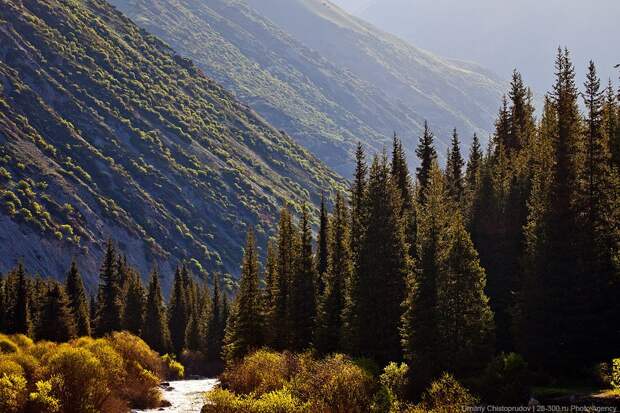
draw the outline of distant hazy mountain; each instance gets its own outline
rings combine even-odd
[[[609,47],[620,39],[620,0],[525,0],[513,1],[479,0],[372,0],[363,5],[353,0],[332,0],[336,3],[366,20],[421,47],[443,56],[474,61],[491,69],[504,78],[508,77],[513,69],[517,68],[523,73],[525,80],[541,93],[547,91],[552,84],[554,55],[558,45],[567,46],[573,54],[579,78],[579,84],[583,83],[587,63],[591,58],[596,62],[603,80],[610,76],[616,80],[619,73],[612,68],[614,64],[620,63],[620,51]]]
[[[354,146],[358,140],[364,141],[371,151],[377,151],[390,142],[393,130],[402,135],[412,160],[412,152],[424,120],[428,119],[445,143],[453,126],[459,128],[466,143],[476,131],[486,136],[492,125],[503,87],[494,76],[475,66],[442,59],[422,51],[347,14],[327,1],[317,0],[112,0],[113,4],[137,23],[166,42],[179,53],[191,58],[205,71],[266,118],[271,124],[283,130],[338,172],[347,175],[352,171]]]
[[[189,263],[195,274],[217,271],[237,274],[248,223],[256,225],[258,237],[264,241],[284,200],[299,208],[304,200],[316,205],[323,191],[343,181],[304,149],[260,119],[251,109],[240,103],[186,59],[177,55],[153,35],[144,32],[102,0],[68,2],[57,0],[7,0],[0,6],[0,225],[0,274],[22,259],[31,272],[42,276],[63,277],[73,257],[77,256],[88,284],[94,286],[106,238],[116,239],[122,251],[144,274],[158,264],[163,276],[170,275],[181,259]]]

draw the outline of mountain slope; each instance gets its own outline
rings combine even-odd
[[[566,45],[573,54],[574,62],[586,62],[591,59],[596,62],[602,79],[618,77],[613,65],[619,62],[617,53],[609,53],[610,46],[620,35],[618,20],[620,13],[620,3],[616,0],[600,0],[593,2],[578,0],[523,0],[516,2],[504,2],[493,0],[473,0],[465,2],[460,0],[375,0],[361,7],[347,0],[332,0],[355,14],[379,27],[436,53],[455,58],[473,60],[493,70],[504,77],[508,77],[516,66],[525,76],[525,80],[537,90],[543,93],[551,87],[554,77],[552,64],[557,47]],[[577,65],[578,79],[584,79],[587,68],[586,64]]]
[[[57,276],[67,269],[72,256],[78,256],[85,267],[87,282],[92,286],[102,252],[102,243],[108,236],[118,240],[121,248],[144,273],[156,263],[166,275],[181,258],[191,262],[195,271],[216,270],[237,273],[247,223],[257,224],[262,240],[285,197],[298,206],[307,199],[316,204],[323,188],[342,182],[339,177],[280,132],[276,131],[197,69],[191,62],[174,54],[166,45],[140,29],[102,0],[0,0],[0,187],[2,202],[0,210],[0,272],[5,271],[21,256],[30,269],[45,276]]]
[[[475,131],[484,133],[491,128],[501,87],[497,80],[417,51],[410,46],[371,27],[359,30],[363,23],[339,11],[342,23],[337,25],[317,7],[312,8],[297,0],[278,1],[209,0],[112,0],[113,4],[137,23],[164,40],[180,53],[191,58],[209,75],[213,77],[258,111],[271,123],[286,132],[337,171],[348,176],[352,170],[352,154],[357,140],[361,140],[374,152],[389,144],[393,130],[401,134],[411,155],[424,119],[428,119],[448,137],[448,130],[456,125],[468,137]],[[316,1],[321,5],[335,9],[329,2]],[[326,40],[342,37],[343,43]]]

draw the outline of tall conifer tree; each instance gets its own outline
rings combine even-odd
[[[123,303],[122,290],[118,270],[117,254],[114,245],[110,239],[106,246],[106,250],[100,272],[100,278],[98,300],[97,316],[95,329],[97,336],[102,336],[109,333],[122,330],[122,309]]]
[[[51,281],[48,286],[48,290],[43,300],[43,304],[39,315],[40,319],[38,325],[37,338],[56,342],[66,342],[76,337],[76,332],[75,319],[71,309],[69,299],[62,285],[55,281]]]
[[[128,287],[124,309],[123,320],[124,329],[136,335],[140,335],[141,334],[144,322],[146,301],[146,293],[142,284],[140,275],[134,271],[128,283]]]
[[[282,209],[280,218],[277,239],[277,287],[274,298],[274,314],[272,328],[273,326],[274,340],[273,344],[275,348],[280,350],[285,348],[288,343],[288,339],[290,332],[290,288],[295,268],[296,247],[295,232],[290,213],[287,206]]]
[[[259,269],[258,254],[254,232],[251,228],[248,232],[243,258],[240,287],[233,310],[235,323],[230,325],[226,335],[224,350],[227,360],[235,360],[262,346],[263,342],[263,316],[259,280]]]
[[[25,270],[22,263],[20,262],[15,270],[15,277],[16,281],[15,292],[15,300],[12,314],[9,315],[13,321],[14,327],[10,333],[20,333],[28,336],[32,336],[33,328],[30,299],[29,282],[26,277]]]
[[[142,337],[150,347],[162,354],[171,350],[170,335],[166,318],[166,313],[160,284],[158,271],[153,269],[148,289],[148,293],[144,320],[144,324],[142,328]]]
[[[325,287],[325,280],[324,280],[328,265],[328,239],[329,225],[324,196],[322,195],[320,209],[320,223],[317,244],[316,262],[317,274],[317,295],[322,295]]]
[[[206,348],[207,358],[211,361],[216,361],[221,359],[222,347],[224,336],[224,332],[226,325],[227,309],[224,308],[225,298],[225,293],[222,295],[220,277],[218,273],[215,272],[213,282],[213,293],[211,301],[211,309],[209,313],[209,319],[207,327],[207,350]]]
[[[302,215],[298,233],[298,239],[296,243],[298,249],[294,259],[294,270],[290,284],[288,314],[290,326],[289,337],[289,345],[290,349],[299,351],[308,348],[312,340],[316,317],[316,307],[315,284],[316,276],[313,264],[312,239],[312,230],[310,226],[307,206],[303,205]]]
[[[434,361],[437,357],[438,337],[437,325],[438,319],[436,311],[437,303],[437,280],[439,273],[440,246],[449,222],[449,214],[448,209],[450,204],[443,175],[435,160],[431,165],[428,177],[426,203],[419,209],[418,242],[417,262],[414,273],[409,275],[407,282],[407,291],[403,305],[404,309],[401,326],[402,343],[405,357],[411,364],[412,383],[414,387],[413,392],[418,393],[422,391],[426,383],[430,381],[439,373],[438,366]]]
[[[493,356],[494,327],[493,314],[489,305],[489,300],[484,291],[486,284],[486,274],[479,261],[477,253],[465,228],[461,215],[459,211],[451,217],[445,234],[441,237],[438,260],[436,313],[437,319],[438,347],[434,361],[442,371],[449,371],[461,377],[466,377],[476,371],[480,371]]]
[[[168,307],[168,321],[171,341],[174,353],[180,354],[185,347],[186,330],[188,322],[189,313],[187,300],[188,296],[185,289],[186,283],[181,270],[178,266],[175,273],[172,291]]]
[[[66,291],[69,298],[69,303],[71,311],[75,321],[76,332],[78,336],[88,336],[91,334],[88,302],[82,279],[77,267],[77,263],[73,260],[66,281]]]
[[[463,173],[464,161],[461,154],[459,138],[456,129],[454,129],[450,149],[449,149],[447,158],[446,175],[449,194],[456,204],[460,205],[464,196],[464,190]]]
[[[330,222],[329,253],[328,268],[326,280],[326,288],[324,294],[321,298],[318,313],[317,329],[315,343],[316,348],[323,354],[334,352],[341,348],[341,339],[343,327],[343,315],[346,297],[346,283],[350,279],[352,271],[352,255],[350,249],[350,238],[348,209],[342,196],[339,192],[336,197],[336,203]]]
[[[430,177],[430,172],[432,168],[433,162],[435,162],[437,158],[437,154],[434,145],[434,135],[430,130],[427,122],[425,120],[423,134],[420,139],[416,152],[420,165],[417,169],[416,175],[418,184],[418,200],[419,204],[424,205],[426,201],[426,193]]]
[[[348,305],[353,307],[350,311],[354,313],[358,325],[355,343],[360,354],[384,363],[402,358],[398,330],[401,314],[401,304],[404,294],[405,279],[411,269],[399,213],[399,198],[391,178],[386,153],[374,159],[370,171],[368,187],[368,216],[366,224],[367,229],[360,252],[357,278]]]

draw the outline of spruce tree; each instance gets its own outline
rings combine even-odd
[[[506,148],[510,152],[515,151],[519,151],[528,146],[534,133],[535,126],[533,116],[534,109],[530,90],[525,86],[520,73],[515,70],[513,73],[509,95],[511,101],[510,116],[510,127],[507,141],[505,142]]]
[[[559,49],[556,61],[556,81],[549,105],[553,113],[554,125],[547,132],[552,143],[552,163],[548,185],[536,188],[545,192],[539,193],[533,191],[526,233],[526,272],[522,289],[521,328],[519,334],[528,339],[521,342],[521,350],[531,362],[557,371],[568,365],[578,365],[579,339],[583,330],[579,295],[579,266],[578,237],[566,236],[567,228],[576,228],[578,224],[575,206],[579,140],[581,129],[577,103],[578,94],[575,84],[575,75],[568,51]]]
[[[359,282],[358,278],[361,248],[366,231],[367,217],[367,205],[368,167],[366,162],[365,155],[362,145],[359,142],[356,153],[356,165],[353,183],[350,190],[351,218],[350,248],[352,256],[353,269],[349,280],[346,287],[346,303],[343,316],[342,342],[345,346],[344,349],[351,353],[357,353],[359,350],[358,342],[360,325],[357,318],[358,312],[356,299],[355,295],[358,289]]]
[[[351,307],[348,311],[355,314],[357,337],[352,337],[360,355],[371,357],[381,364],[402,358],[398,330],[401,314],[401,305],[404,295],[405,279],[408,275],[411,264],[408,255],[403,230],[399,216],[399,198],[391,177],[385,153],[374,159],[370,171],[368,186],[368,212],[366,224],[367,231],[360,250],[357,279],[347,305]]]
[[[437,356],[438,347],[437,314],[437,286],[440,267],[440,249],[449,223],[450,201],[448,196],[444,177],[435,160],[431,166],[427,189],[426,204],[419,209],[418,242],[417,260],[414,274],[409,275],[407,282],[407,291],[403,305],[404,309],[401,326],[401,335],[404,355],[411,365],[412,387],[413,393],[420,393],[429,382],[439,373],[439,367],[434,361]]]
[[[351,249],[355,258],[358,255],[364,233],[364,224],[366,221],[366,199],[367,179],[368,169],[365,158],[365,154],[361,143],[358,143],[356,154],[356,166],[354,176],[354,180],[351,189]]]
[[[345,345],[341,341],[346,293],[346,285],[351,276],[353,266],[349,239],[350,235],[348,210],[342,196],[339,192],[336,197],[336,202],[330,222],[329,251],[328,267],[325,292],[321,298],[317,318],[317,326],[315,342],[315,346],[322,355],[337,351]]]
[[[247,235],[247,239],[243,257],[242,270],[240,282],[240,287],[233,310],[234,325],[231,323],[226,334],[224,350],[226,360],[235,360],[244,356],[253,350],[258,349],[263,343],[262,335],[263,329],[261,294],[259,284],[259,271],[258,254],[254,232],[251,228]]]
[[[172,349],[176,354],[180,354],[185,347],[186,330],[188,322],[188,318],[189,314],[187,302],[187,296],[185,288],[186,283],[183,276],[181,269],[177,267],[174,278],[173,285],[168,307],[168,320]]]
[[[610,79],[606,91],[603,109],[603,113],[604,129],[609,146],[609,150],[611,155],[611,164],[613,168],[620,169],[620,108],[618,106],[613,86]]]
[[[420,205],[424,205],[426,201],[426,193],[430,177],[430,173],[433,163],[437,158],[437,154],[434,145],[434,135],[430,130],[427,122],[425,120],[423,134],[420,138],[418,146],[416,150],[416,154],[419,160],[420,166],[416,169],[416,174],[418,185],[418,202]]]
[[[495,125],[495,130],[496,130],[494,138],[496,143],[495,148],[495,155],[497,156],[499,150],[508,151],[509,149],[513,149],[513,144],[511,141],[511,128],[512,122],[507,98],[505,94],[502,99],[502,102]]]
[[[460,205],[464,196],[464,184],[463,173],[464,161],[461,154],[459,138],[456,129],[454,129],[451,143],[451,147],[448,152],[447,158],[446,175],[449,194],[456,204]]]
[[[201,303],[196,303],[191,311],[188,324],[186,331],[186,345],[189,350],[194,351],[198,351],[202,350],[205,342],[205,336],[207,327],[206,323],[208,319],[208,301],[204,305]],[[207,290],[204,294],[208,294]]]
[[[473,208],[476,202],[477,195],[480,188],[483,158],[483,154],[479,140],[476,134],[474,134],[472,143],[470,150],[466,168],[465,177],[466,218],[467,220],[468,226],[470,226],[473,213]]]
[[[274,302],[274,308],[272,322],[274,348],[280,350],[286,348],[290,331],[290,287],[295,269],[296,245],[295,232],[290,213],[286,205],[281,212],[277,237],[277,276],[275,294],[273,298]]]
[[[288,316],[290,329],[289,334],[289,350],[300,351],[309,347],[312,339],[316,317],[315,272],[313,264],[312,237],[312,230],[309,223],[308,208],[304,205],[296,244],[298,248],[294,260],[294,268],[289,287]]]
[[[489,305],[489,300],[484,291],[486,283],[486,274],[479,261],[477,253],[465,228],[461,215],[458,212],[452,216],[444,234],[440,237],[436,286],[437,290],[436,306],[437,332],[437,348],[434,362],[441,371],[449,371],[458,376],[465,377],[483,368],[493,355],[493,315]]]
[[[263,293],[263,316],[265,325],[264,326],[264,336],[266,345],[272,346],[275,340],[275,324],[277,321],[275,309],[275,299],[278,295],[278,287],[277,282],[278,278],[277,271],[277,247],[274,241],[271,238],[268,242],[264,276],[265,286]]]
[[[209,314],[210,317],[208,322],[207,331],[207,347],[206,351],[207,357],[210,361],[216,361],[221,359],[222,347],[224,336],[224,332],[226,325],[226,309],[224,309],[225,293],[221,294],[221,287],[219,274],[215,273],[213,283],[213,293],[211,301],[211,308]]]
[[[142,329],[144,323],[146,300],[146,293],[142,283],[140,275],[134,271],[128,283],[128,287],[123,317],[123,323],[124,329],[136,335],[141,335]]]
[[[75,321],[76,332],[78,336],[88,336],[91,334],[89,309],[87,297],[83,284],[82,279],[77,267],[77,263],[73,259],[66,281],[66,291],[69,298],[69,303],[71,311]]]
[[[71,309],[70,301],[62,285],[55,281],[50,281],[48,287],[48,291],[44,298],[42,307],[40,313],[38,326],[37,339],[46,340],[57,342],[66,342],[76,337],[76,330],[75,319]]]
[[[123,299],[122,292],[118,270],[118,264],[116,251],[111,239],[107,243],[103,262],[100,271],[100,278],[98,299],[97,318],[95,328],[96,336],[102,336],[109,333],[122,330]]]
[[[326,209],[324,196],[322,195],[320,209],[320,224],[317,242],[316,267],[317,269],[317,295],[319,296],[323,294],[325,286],[325,280],[324,280],[328,265],[328,234],[329,230],[328,223],[328,218]]]
[[[15,300],[12,314],[10,314],[14,326],[12,330],[9,330],[9,333],[14,333],[23,334],[31,337],[33,332],[33,327],[31,310],[30,293],[29,282],[26,276],[24,266],[20,261],[15,270],[16,285],[15,292]]]
[[[408,168],[406,156],[400,138],[394,133],[391,166],[391,178],[397,190],[400,200],[401,216],[412,209],[412,190],[411,179]]]
[[[163,298],[160,284],[158,271],[153,269],[148,289],[148,293],[145,312],[144,324],[142,328],[142,337],[149,346],[161,354],[166,353],[171,350],[170,334],[168,328]]]
[[[608,328],[618,314],[614,314],[615,281],[616,275],[614,261],[617,254],[620,239],[616,226],[618,219],[618,211],[616,207],[618,184],[613,173],[612,160],[604,122],[604,92],[600,90],[600,83],[594,63],[590,61],[583,97],[586,110],[585,129],[581,146],[585,152],[577,174],[578,186],[575,203],[580,244],[577,248],[580,255],[581,265],[577,288],[579,301],[574,304],[580,307],[581,336],[576,335],[576,340],[583,340],[574,344],[575,350],[582,353],[574,356],[583,361],[588,359],[592,362],[612,356],[614,343],[619,337],[618,331]]]
[[[405,152],[402,145],[402,141],[394,134],[392,153],[391,170],[391,178],[394,184],[400,200],[399,205],[399,213],[405,233],[405,239],[409,247],[408,253],[411,257],[415,257],[416,229],[417,224],[413,193],[414,192],[408,167]]]

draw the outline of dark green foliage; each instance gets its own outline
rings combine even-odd
[[[12,313],[9,313],[9,319],[12,320],[13,328],[8,330],[11,333],[19,333],[27,335],[31,335],[33,331],[33,325],[31,315],[31,304],[29,294],[29,283],[26,277],[25,270],[22,263],[20,262],[14,271],[15,284],[12,293],[15,294],[15,300],[12,309]]]
[[[226,360],[230,361],[240,359],[248,353],[261,347],[263,343],[263,313],[259,283],[259,270],[258,254],[254,232],[251,228],[247,236],[246,246],[244,252],[239,292],[232,310],[234,323],[229,323],[225,337],[224,351]]]
[[[356,154],[356,165],[353,183],[351,189],[351,247],[354,257],[358,256],[365,230],[364,225],[366,221],[366,193],[368,168],[362,144],[358,143]]]
[[[499,353],[488,365],[475,383],[475,387],[481,396],[483,401],[487,403],[493,403],[497,405],[523,405],[529,400],[531,393],[530,385],[531,379],[527,364],[521,355],[513,353]]]
[[[493,314],[489,305],[489,300],[485,293],[486,275],[480,264],[477,253],[463,223],[460,213],[457,212],[446,229],[447,233],[442,236],[439,248],[438,264],[439,268],[436,284],[437,292],[436,310],[438,347],[436,351],[439,371],[450,371],[459,377],[463,377],[481,369],[489,360],[494,350],[494,329]]]
[[[460,141],[456,129],[454,129],[451,143],[451,147],[448,152],[446,170],[446,178],[449,194],[456,204],[460,205],[463,199],[465,187],[463,173],[464,161],[461,154],[460,147]]]
[[[207,329],[207,325],[209,317],[210,303],[209,292],[206,286],[197,296],[198,301],[190,313],[188,325],[186,331],[186,345],[189,350],[194,351],[203,351],[205,345]]]
[[[159,279],[159,274],[155,268],[151,274],[151,279],[149,285],[145,311],[144,324],[142,328],[142,337],[146,343],[161,354],[168,352],[171,348],[170,334],[168,328],[165,309]]]
[[[607,88],[606,89],[605,98],[603,106],[603,113],[604,131],[609,144],[609,149],[611,156],[611,163],[614,168],[620,168],[620,109],[611,80],[610,80]]]
[[[214,361],[221,359],[223,340],[228,316],[227,299],[225,293],[222,294],[219,274],[215,273],[213,281],[213,293],[211,301],[211,308],[209,314],[209,319],[207,327],[207,344],[206,353],[209,360]]]
[[[400,305],[404,296],[405,279],[410,271],[410,265],[403,230],[398,212],[399,196],[391,179],[387,158],[384,154],[374,158],[369,174],[367,200],[368,212],[365,225],[366,231],[359,251],[356,279],[351,288],[348,304],[348,314],[354,314],[355,324],[353,342],[360,355],[370,357],[382,363],[401,359],[400,339],[398,333],[401,311]]]
[[[70,308],[75,321],[76,334],[79,336],[89,336],[91,333],[89,307],[86,292],[83,285],[82,279],[75,261],[72,261],[71,267],[67,276],[66,283],[66,292],[68,296]]]
[[[139,274],[135,273],[130,277],[125,303],[124,308],[123,323],[124,329],[136,335],[140,335],[141,334],[144,323],[146,300],[146,293]]]
[[[402,342],[405,359],[411,363],[411,384],[415,393],[419,393],[424,389],[424,385],[435,377],[437,373],[436,358],[438,334],[437,327],[438,318],[436,309],[437,305],[437,286],[440,268],[439,261],[441,252],[439,248],[449,222],[449,218],[447,209],[449,202],[442,174],[438,167],[436,161],[432,163],[429,178],[426,195],[426,202],[419,210],[417,257],[415,272],[407,277],[407,291],[403,305],[404,311],[402,318],[401,331]]]
[[[111,240],[107,241],[105,256],[100,271],[100,278],[97,304],[97,317],[95,327],[95,332],[97,336],[102,336],[109,333],[122,330],[123,312],[123,297],[117,263],[117,252]]]
[[[351,204],[350,245],[353,266],[351,276],[346,286],[345,303],[345,308],[343,314],[343,318],[342,343],[345,349],[351,353],[359,351],[358,340],[360,326],[357,318],[358,314],[355,299],[355,295],[358,288],[358,277],[360,257],[362,245],[366,232],[367,217],[368,213],[367,202],[368,168],[366,161],[365,154],[361,143],[358,143],[356,154],[356,167],[350,193]]]
[[[437,158],[437,154],[434,145],[434,135],[430,130],[427,122],[425,120],[423,135],[420,137],[418,146],[416,150],[416,154],[419,160],[420,166],[416,169],[416,174],[418,185],[418,192],[417,196],[419,204],[423,205],[426,201],[426,193],[430,177],[430,173],[433,163]]]
[[[278,279],[277,268],[277,247],[273,239],[269,239],[267,247],[267,254],[265,259],[264,276],[265,287],[263,293],[263,303],[264,333],[265,343],[271,346],[275,341],[275,335],[277,314],[276,313],[275,299],[278,295],[279,288],[277,283]]]
[[[65,342],[76,337],[76,322],[71,307],[69,299],[62,285],[55,281],[51,281],[48,286],[48,290],[46,295],[43,300],[43,304],[39,312],[39,316],[37,334],[37,339],[47,340],[57,342]]]
[[[326,286],[324,294],[320,297],[317,318],[317,330],[314,344],[318,351],[325,354],[337,351],[345,345],[341,341],[343,330],[343,317],[346,295],[346,285],[351,276],[353,266],[350,245],[349,212],[342,195],[338,192],[333,213],[330,220],[329,246],[328,269],[326,276]]]
[[[186,282],[184,279],[181,269],[177,267],[174,278],[173,286],[168,307],[168,315],[167,317],[173,351],[179,355],[185,347],[186,331],[190,313],[188,302],[188,295],[185,289]]]
[[[299,352],[309,347],[312,340],[316,315],[316,290],[315,283],[316,277],[315,268],[313,264],[312,235],[307,208],[304,204],[296,242],[297,248],[294,260],[294,269],[289,286],[288,312],[289,328],[289,339],[288,348]]]
[[[290,302],[290,287],[294,274],[295,268],[296,246],[295,232],[290,213],[286,206],[281,212],[277,237],[277,278],[273,294],[273,304],[272,317],[270,321],[272,323],[273,339],[272,345],[277,349],[283,349],[288,343],[288,339],[290,331],[290,321],[289,316]]]
[[[325,274],[328,268],[328,242],[329,244],[328,235],[329,229],[327,213],[325,205],[324,195],[321,199],[320,216],[320,223],[317,244],[316,262],[317,276],[317,295],[320,296],[323,294],[325,287]]]
[[[408,245],[408,253],[411,257],[415,257],[416,233],[416,213],[414,205],[414,192],[409,171],[405,152],[403,148],[401,140],[394,133],[391,166],[391,178],[394,184],[400,199],[399,212],[404,230],[405,234],[405,239]]]

